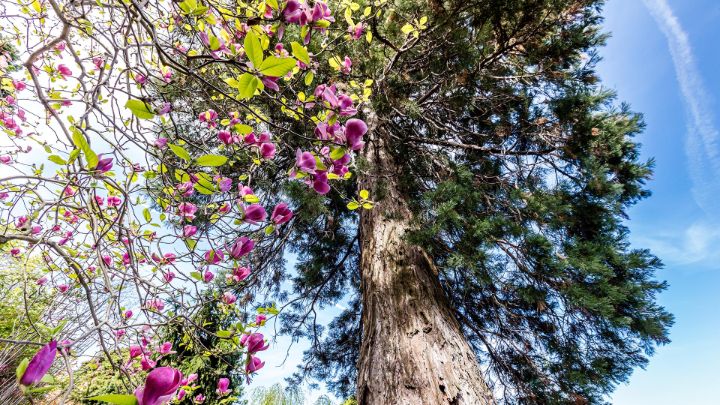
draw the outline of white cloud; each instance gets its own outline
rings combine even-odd
[[[667,264],[676,265],[685,265],[699,263],[720,263],[720,250],[716,248],[720,245],[720,228],[705,221],[699,221],[680,231],[664,234],[656,234],[651,237],[634,237],[633,245],[647,247]]]
[[[693,53],[689,38],[666,0],[643,0],[659,27],[666,37],[687,111],[688,117],[688,134],[686,142],[686,151],[690,174],[693,182],[692,191],[696,202],[714,222],[720,219],[720,212],[715,196],[720,195],[720,134],[714,124],[714,118],[711,106],[711,99],[706,90]]]

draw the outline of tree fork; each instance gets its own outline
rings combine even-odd
[[[362,341],[358,366],[357,397],[360,405],[390,404],[397,405],[439,404],[470,405],[495,404],[492,394],[482,375],[476,356],[465,337],[440,284],[437,271],[432,260],[422,248],[406,242],[404,236],[410,228],[412,214],[397,182],[398,167],[387,149],[388,134],[371,113],[367,115],[370,129],[368,143],[363,152],[369,168],[360,180],[360,186],[375,194],[382,190],[384,198],[371,210],[363,210],[360,224],[361,240]]]

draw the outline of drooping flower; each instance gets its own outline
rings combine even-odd
[[[137,388],[135,391],[135,395],[138,401],[138,405],[163,405],[170,401],[175,392],[178,388],[182,379],[182,375],[180,371],[171,367],[160,367],[151,371],[146,378],[145,385]]]
[[[230,380],[227,378],[220,378],[218,381],[217,385],[217,389],[216,391],[218,395],[223,396],[227,395],[231,392],[229,389]]]
[[[247,373],[251,373],[255,372],[259,370],[264,366],[265,362],[261,361],[258,357],[252,356],[250,356],[250,358],[246,366],[246,371]]]
[[[345,136],[348,145],[350,149],[355,150],[360,150],[364,144],[361,138],[368,132],[368,128],[365,122],[359,119],[352,118],[348,120],[345,125]]]
[[[322,195],[326,194],[330,191],[330,187],[328,181],[327,173],[323,171],[321,172],[317,172],[314,178],[313,183],[313,187],[315,191]]]
[[[40,382],[50,368],[56,356],[57,341],[53,340],[39,350],[33,357],[28,364],[22,376],[19,381],[19,383],[25,386],[29,386]]]
[[[276,225],[280,225],[285,223],[289,221],[293,217],[293,213],[288,207],[287,203],[278,203],[274,208],[271,217],[271,221]]]
[[[254,241],[244,236],[242,236],[236,240],[232,246],[230,251],[230,255],[235,259],[239,259],[249,253],[254,247]]]

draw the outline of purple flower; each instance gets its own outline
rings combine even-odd
[[[263,314],[258,314],[256,317],[256,321],[254,322],[258,325],[262,325],[267,319],[267,317]]]
[[[316,166],[316,160],[312,153],[308,152],[302,152],[299,148],[296,152],[296,164],[299,169],[304,172],[309,173],[314,173]]]
[[[227,378],[220,378],[217,384],[217,389],[216,391],[218,395],[223,396],[228,395],[230,392],[229,388],[230,380]]]
[[[204,272],[203,278],[206,283],[207,283],[213,280],[215,276],[214,275],[211,271],[208,270]]]
[[[214,249],[206,252],[204,256],[205,257],[205,261],[210,264],[217,264],[222,261],[224,260],[224,253],[220,250],[214,250]]]
[[[251,373],[255,372],[259,370],[263,367],[265,363],[263,362],[258,358],[254,356],[251,356],[246,367],[246,371],[247,373]]]
[[[262,143],[260,147],[260,153],[263,158],[263,159],[270,160],[274,158],[276,151],[276,146],[272,143]]]
[[[188,238],[194,236],[197,231],[197,227],[192,225],[185,225],[183,228],[183,237]]]
[[[137,388],[135,391],[135,395],[138,401],[138,405],[161,405],[169,402],[173,395],[180,385],[182,379],[182,375],[180,371],[171,367],[160,367],[151,371],[146,378],[145,385]]]
[[[259,204],[252,204],[244,209],[244,221],[253,224],[260,222],[265,220],[267,216],[265,209]]]
[[[237,298],[233,293],[228,291],[229,292],[225,292],[222,297],[222,300],[225,304],[230,305],[234,304],[236,302]]]
[[[232,187],[232,179],[230,178],[217,176],[219,177],[216,177],[217,184],[218,182],[218,187],[221,192],[225,192],[229,191]]]
[[[237,239],[232,246],[230,251],[230,255],[235,259],[239,259],[249,253],[253,249],[254,245],[254,241],[244,236]]]
[[[293,213],[288,207],[287,203],[279,203],[274,207],[271,217],[271,221],[277,225],[283,224],[289,221],[293,217]]]
[[[197,211],[197,207],[193,204],[184,202],[179,204],[178,209],[178,214],[182,217],[186,219],[191,220],[195,218],[195,214]]]
[[[249,268],[245,267],[237,267],[233,269],[232,276],[232,280],[235,282],[239,282],[245,279],[249,276],[251,272]]]
[[[368,128],[365,122],[361,120],[353,118],[347,121],[345,125],[345,136],[349,147],[353,150],[358,150],[362,148],[364,144],[362,141],[362,138],[368,130]]]
[[[56,354],[57,342],[53,340],[39,350],[33,357],[28,364],[26,369],[19,382],[25,386],[33,385],[41,381],[51,366],[55,358]]]
[[[240,341],[241,345],[245,346],[249,354],[254,354],[257,352],[266,350],[269,346],[269,344],[265,344],[264,337],[261,333],[253,333],[244,335],[243,335]]]
[[[199,404],[203,404],[206,398],[203,394],[198,394],[193,400],[194,403]]]
[[[167,143],[168,143],[168,139],[164,137],[159,137],[161,138],[157,138],[154,143],[154,146],[161,149],[166,147]]]
[[[113,166],[113,157],[103,158],[103,154],[99,154],[101,155],[98,155],[98,159],[99,159],[97,164],[95,167],[95,171],[101,173],[105,173],[109,171]]]

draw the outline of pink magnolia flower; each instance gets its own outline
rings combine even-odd
[[[197,230],[197,227],[192,225],[185,225],[183,228],[183,237],[187,238],[191,237],[196,234]]]
[[[224,130],[222,130],[218,132],[218,138],[222,143],[226,145],[230,145],[234,143],[237,143],[237,137],[233,136],[230,131]]]
[[[313,181],[313,187],[315,191],[322,195],[326,194],[330,191],[330,187],[328,181],[327,173],[323,171],[324,172],[317,172]]]
[[[172,349],[172,343],[170,342],[163,342],[158,349],[158,352],[161,354],[165,355],[171,353]]]
[[[121,205],[122,203],[122,201],[120,197],[114,196],[111,196],[107,197],[107,206],[110,207],[117,207]]]
[[[197,404],[203,404],[206,398],[203,394],[199,394],[194,397],[193,402]]]
[[[237,298],[233,293],[228,291],[223,294],[222,299],[225,304],[230,305],[234,304],[237,300]]]
[[[9,155],[0,155],[0,163],[6,164],[10,164],[12,161],[12,157]]]
[[[253,333],[251,334],[247,334],[242,336],[240,341],[241,345],[245,346],[249,354],[254,354],[260,351],[263,351],[269,348],[269,344],[265,344],[264,337],[261,333]]]
[[[349,148],[353,150],[360,150],[363,146],[362,137],[368,132],[368,128],[365,122],[361,120],[353,118],[347,121],[345,125],[345,137],[347,141]]]
[[[182,217],[188,220],[191,220],[195,218],[195,214],[197,211],[197,207],[193,204],[188,202],[184,202],[179,204],[178,209],[178,214]]]
[[[208,251],[207,251],[204,256],[206,262],[213,265],[219,263],[225,259],[224,254],[222,250],[218,250],[212,249]]]
[[[104,64],[104,60],[102,57],[98,56],[92,58],[92,61],[94,65],[97,69],[101,69]]]
[[[249,253],[254,247],[254,241],[244,236],[237,239],[232,246],[230,251],[230,255],[235,259],[239,259]]]
[[[272,160],[275,156],[276,150],[275,144],[271,143],[262,143],[260,147],[260,153],[263,158],[264,159],[268,160]]]
[[[164,301],[163,301],[159,299],[151,299],[146,302],[146,308],[150,310],[161,311],[164,309]]]
[[[140,356],[143,352],[142,347],[137,345],[133,345],[129,347],[129,355],[130,359],[132,359]]]
[[[216,178],[215,179],[218,185],[218,189],[222,192],[226,192],[230,190],[232,187],[232,179],[225,177],[220,176],[216,176]]]
[[[64,78],[62,79],[66,79],[67,77],[72,75],[72,71],[66,66],[63,64],[61,64],[57,66],[57,72]]]
[[[229,389],[230,380],[227,378],[220,378],[217,384],[217,389],[216,391],[218,395],[223,396],[227,395],[231,392]]]
[[[233,269],[232,276],[233,281],[238,282],[239,282],[245,279],[249,276],[251,272],[249,268],[245,267],[237,267]]]
[[[258,325],[262,325],[267,319],[266,315],[262,314],[258,314],[256,317],[255,323]]]
[[[68,186],[66,186],[63,190],[63,195],[68,197],[73,196],[75,195],[75,191],[72,187]]]
[[[175,274],[171,271],[167,271],[169,272],[163,273],[163,277],[166,283],[170,283],[175,278]]]
[[[126,310],[123,315],[124,318],[127,319],[131,318],[133,314],[133,311],[131,310]]]
[[[257,223],[265,220],[267,216],[265,209],[259,204],[252,204],[244,209],[244,221],[253,224],[257,224]]]
[[[314,173],[316,166],[316,160],[312,153],[308,152],[302,152],[299,148],[296,152],[296,166],[302,171],[308,173]]]
[[[145,371],[153,369],[157,364],[157,362],[153,360],[146,356],[142,356],[144,357],[141,360],[141,369]]]
[[[64,293],[68,291],[69,290],[69,286],[66,284],[61,284],[57,286],[57,288],[60,293]]]
[[[163,137],[160,137],[156,139],[154,143],[154,146],[160,149],[165,148],[168,142],[168,139]]]
[[[101,155],[98,155],[98,162],[95,168],[96,172],[103,173],[105,173],[112,169],[113,165],[113,157],[103,158],[103,154],[99,154]]]
[[[145,385],[137,388],[135,391],[135,395],[138,401],[138,405],[163,405],[170,401],[175,392],[178,388],[182,379],[182,375],[180,371],[171,367],[159,367],[150,372],[146,378]]]
[[[250,356],[250,358],[246,366],[246,371],[247,373],[251,373],[255,372],[259,370],[263,367],[265,363],[261,361],[258,357],[252,356]]]
[[[48,280],[47,276],[42,276],[41,278],[37,279],[36,283],[37,285],[42,286],[46,284]]]
[[[288,207],[287,203],[278,203],[274,208],[271,217],[271,221],[277,225],[283,224],[289,221],[293,217],[293,213]]]
[[[211,271],[208,270],[207,269],[203,275],[203,280],[207,283],[208,283],[213,280],[215,276],[214,275]]]
[[[181,389],[178,391],[177,398],[178,401],[182,401],[186,395],[186,391],[183,389]]]
[[[28,364],[22,376],[19,381],[21,385],[28,386],[35,384],[41,381],[50,368],[56,356],[57,342],[53,340],[39,350],[33,357]]]

